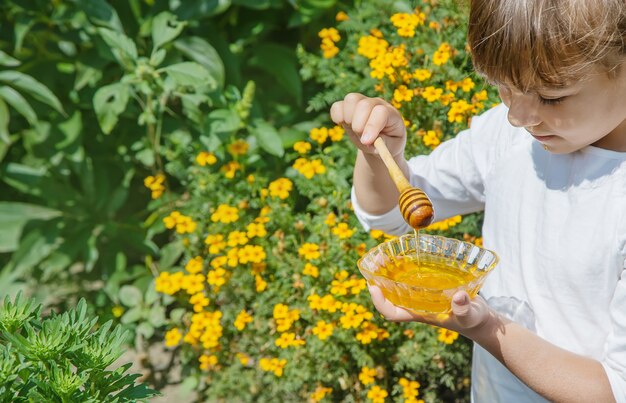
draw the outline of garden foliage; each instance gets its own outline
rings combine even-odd
[[[68,302],[84,294],[101,317],[116,318],[140,341],[135,347],[164,342],[181,365],[187,386],[196,389],[202,400],[275,401],[331,400],[336,401],[467,401],[470,344],[455,333],[419,324],[397,324],[384,321],[375,311],[355,263],[364,252],[389,236],[376,231],[366,233],[357,223],[350,206],[351,175],[355,152],[342,129],[328,122],[329,104],[353,91],[390,100],[405,116],[408,138],[407,155],[426,154],[467,126],[470,116],[494,104],[495,94],[472,75],[465,43],[465,16],[455,1],[374,1],[337,4],[334,0],[270,1],[73,1],[8,1],[1,4],[0,58],[0,160],[3,200],[0,204],[1,289],[31,288]],[[479,214],[437,222],[426,231],[480,243]]]
[[[45,318],[41,317],[42,306],[18,294],[13,302],[7,297],[0,306],[0,401],[7,402],[29,401],[52,402],[125,402],[144,401],[157,393],[144,384],[135,382],[140,375],[127,373],[130,363],[114,368],[109,368],[122,354],[128,333],[123,331],[119,325],[114,327],[110,321],[97,328],[97,319],[88,315],[85,301],[81,300],[75,308],[60,315],[52,315]]]

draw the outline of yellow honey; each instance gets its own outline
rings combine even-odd
[[[417,312],[442,313],[449,312],[451,296],[459,289],[464,288],[473,298],[478,291],[478,287],[472,287],[472,281],[480,277],[482,273],[461,268],[457,262],[439,256],[420,254],[418,262],[417,256],[400,256],[393,259],[378,269],[377,274],[401,284],[382,281],[380,285],[385,297],[397,306],[401,306]]]

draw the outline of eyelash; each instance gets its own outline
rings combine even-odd
[[[539,97],[541,103],[545,105],[554,105],[562,103],[565,99],[566,97],[555,98],[553,99],[548,99],[541,97]]]

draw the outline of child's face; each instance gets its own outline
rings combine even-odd
[[[523,127],[551,152],[560,154],[574,152],[588,145],[592,145],[616,151],[626,151],[626,65],[622,65],[618,75],[610,78],[607,73],[595,72],[586,79],[565,88],[538,91],[537,93],[523,93],[505,86],[499,86],[500,97],[509,108],[508,118],[511,124],[517,127]]]

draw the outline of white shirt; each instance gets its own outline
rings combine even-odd
[[[453,139],[442,144],[428,156],[418,156],[409,160],[411,184],[425,191],[433,203],[437,221],[456,215],[484,210],[483,238],[485,247],[496,252],[501,261],[485,282],[481,294],[494,309],[526,327],[548,341],[572,352],[596,359],[602,363],[618,403],[626,403],[626,154],[589,146],[572,154],[558,155],[548,152],[523,129],[513,127],[508,123],[506,106],[501,105],[473,119],[471,128],[460,133]],[[475,344],[472,371],[472,398],[474,402],[541,402],[546,401],[522,383],[492,356]],[[356,216],[366,229],[375,228],[398,236],[411,230],[401,217],[398,207],[380,216],[368,215],[359,206],[353,190],[352,200]]]

